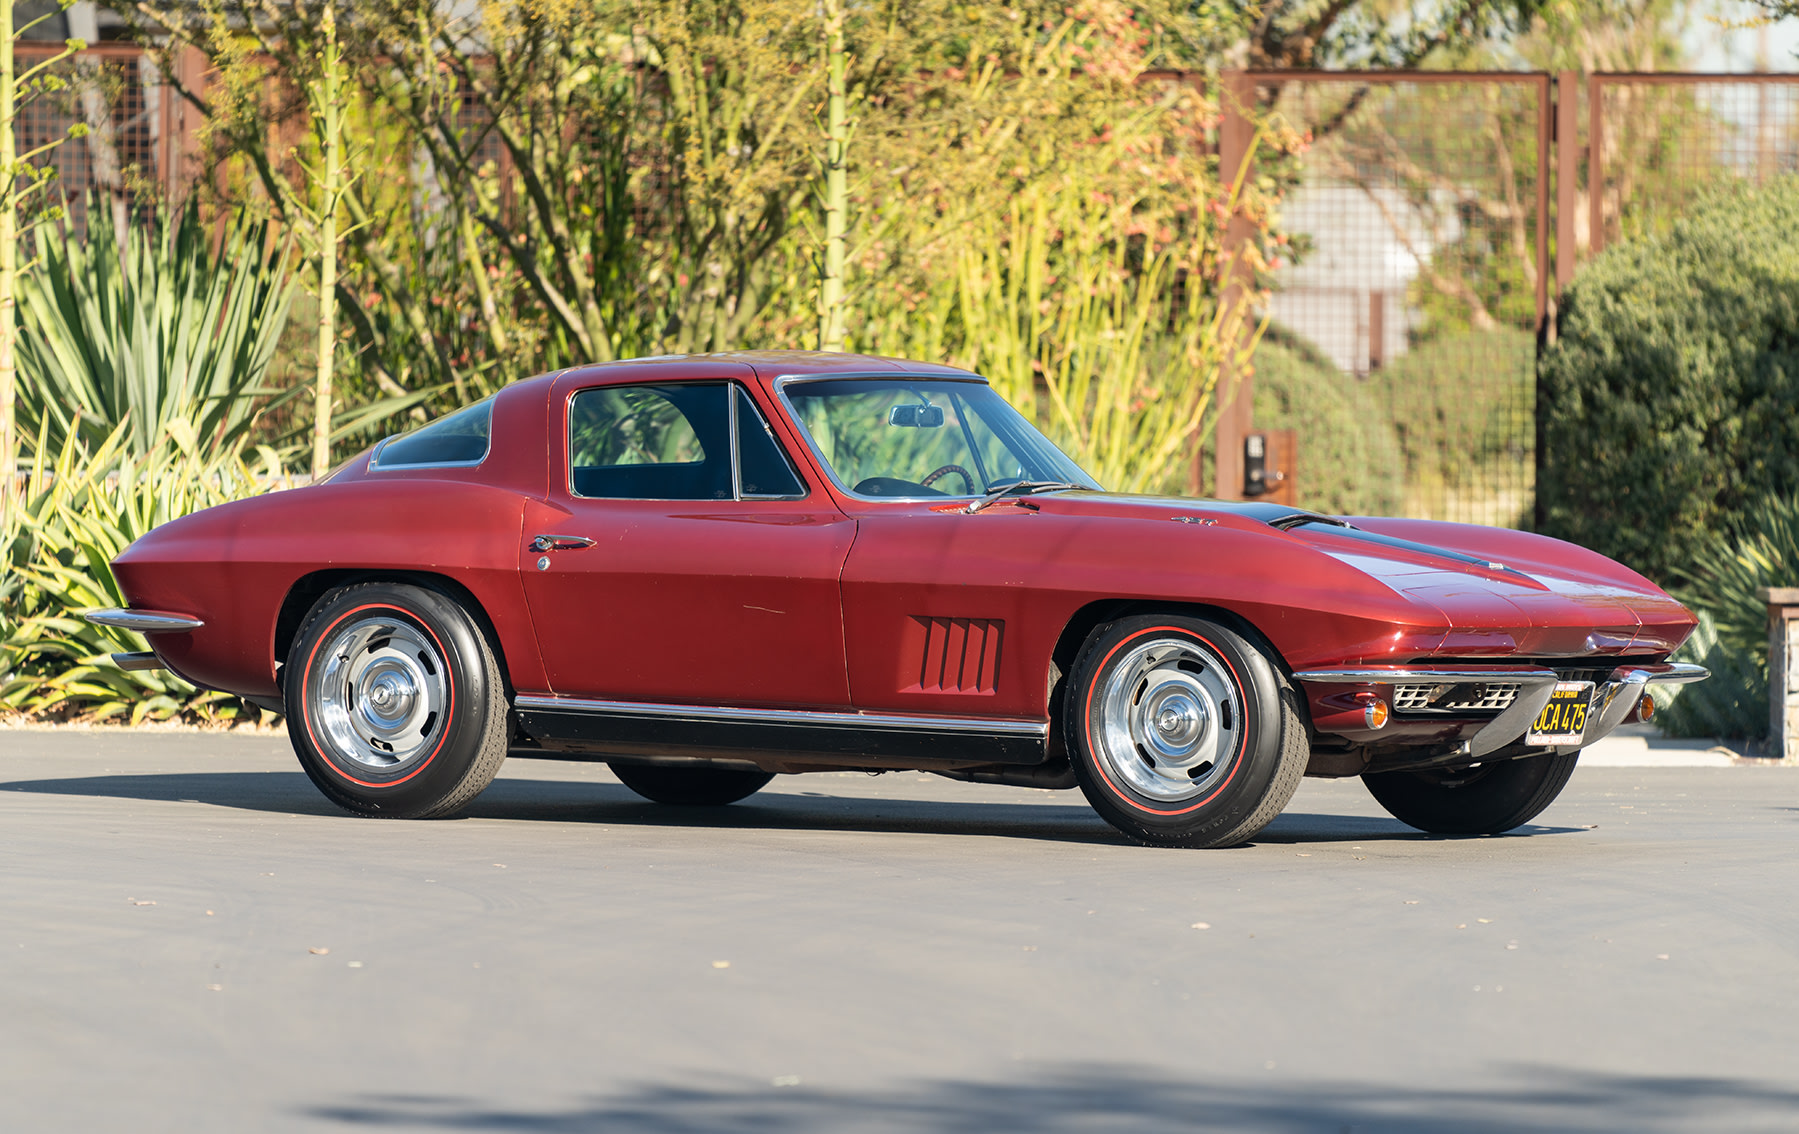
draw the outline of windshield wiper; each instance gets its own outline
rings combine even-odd
[[[992,489],[965,507],[963,511],[968,514],[973,514],[1009,496],[1034,495],[1051,491],[1087,489],[1091,486],[1062,481],[1043,481],[1021,480]]]

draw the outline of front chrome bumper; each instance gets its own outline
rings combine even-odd
[[[1477,759],[1519,741],[1548,702],[1560,677],[1554,670],[1538,667],[1494,666],[1429,667],[1425,666],[1388,666],[1298,671],[1293,676],[1302,683],[1340,684],[1386,687],[1422,682],[1501,682],[1519,685],[1517,697],[1462,746],[1459,757]],[[1618,727],[1636,706],[1648,684],[1685,684],[1706,679],[1710,673],[1704,667],[1685,663],[1617,666],[1606,679],[1596,683],[1580,743],[1556,751],[1578,750],[1598,741]]]

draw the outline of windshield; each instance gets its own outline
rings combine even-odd
[[[860,495],[882,497],[980,496],[1020,481],[1056,481],[1096,489],[1099,485],[984,383],[880,378],[814,380],[787,384],[783,390],[817,452],[841,485]]]

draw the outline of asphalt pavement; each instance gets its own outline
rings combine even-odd
[[[1510,837],[1455,839],[1419,835],[1385,816],[1356,781],[1307,781],[1287,812],[1250,847],[1176,852],[1126,844],[1073,794],[974,786],[916,774],[792,776],[723,811],[678,810],[638,801],[601,766],[514,759],[465,819],[381,822],[340,815],[314,791],[279,736],[16,729],[0,736],[0,1130],[392,1130],[772,1134],[856,1131],[1042,1132],[1215,1130],[1248,1132],[1795,1131],[1799,1119],[1799,768],[1587,767],[1536,824]]]

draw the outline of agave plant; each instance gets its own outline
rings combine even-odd
[[[1695,662],[1705,666],[1713,675],[1706,681],[1689,685],[1649,687],[1657,705],[1655,723],[1670,737],[1760,738],[1766,734],[1770,723],[1765,649],[1742,649],[1720,640],[1720,632],[1709,613],[1699,612],[1699,623],[1691,637],[1674,656],[1674,660]]]
[[[1710,613],[1716,623],[1720,639],[1729,647],[1760,652],[1766,648],[1766,605],[1757,593],[1760,588],[1799,586],[1799,499],[1769,496],[1747,511],[1740,530],[1714,539],[1695,553],[1680,596],[1695,608]]]
[[[1758,593],[1761,588],[1799,586],[1799,501],[1771,496],[1750,509],[1740,530],[1719,535],[1695,554],[1678,596],[1700,613],[1700,625],[1679,656],[1705,664],[1714,674],[1707,682],[1662,691],[1666,710],[1657,719],[1670,734],[1761,738],[1768,730],[1767,606]]]
[[[86,234],[45,225],[36,230],[37,269],[20,282],[18,356],[20,433],[42,433],[54,451],[73,435],[96,447],[126,422],[125,452],[144,455],[165,442],[177,421],[205,448],[225,450],[248,438],[264,396],[288,397],[263,385],[289,313],[296,281],[289,249],[272,240],[268,225],[238,214],[215,247],[214,233],[192,202],[177,214],[161,211],[153,224],[115,228],[110,207],[90,207]]]
[[[42,426],[22,499],[13,499],[0,517],[0,709],[36,716],[146,719],[255,719],[261,712],[226,694],[197,690],[166,671],[123,671],[111,662],[110,654],[147,649],[140,634],[86,624],[80,613],[91,608],[125,605],[109,562],[134,540],[157,525],[193,511],[284,484],[274,452],[259,451],[260,473],[252,469],[239,446],[221,453],[204,450],[184,419],[171,420],[166,444],[141,457],[126,452],[127,426],[118,426],[91,450],[75,433],[67,434],[50,460]]]

